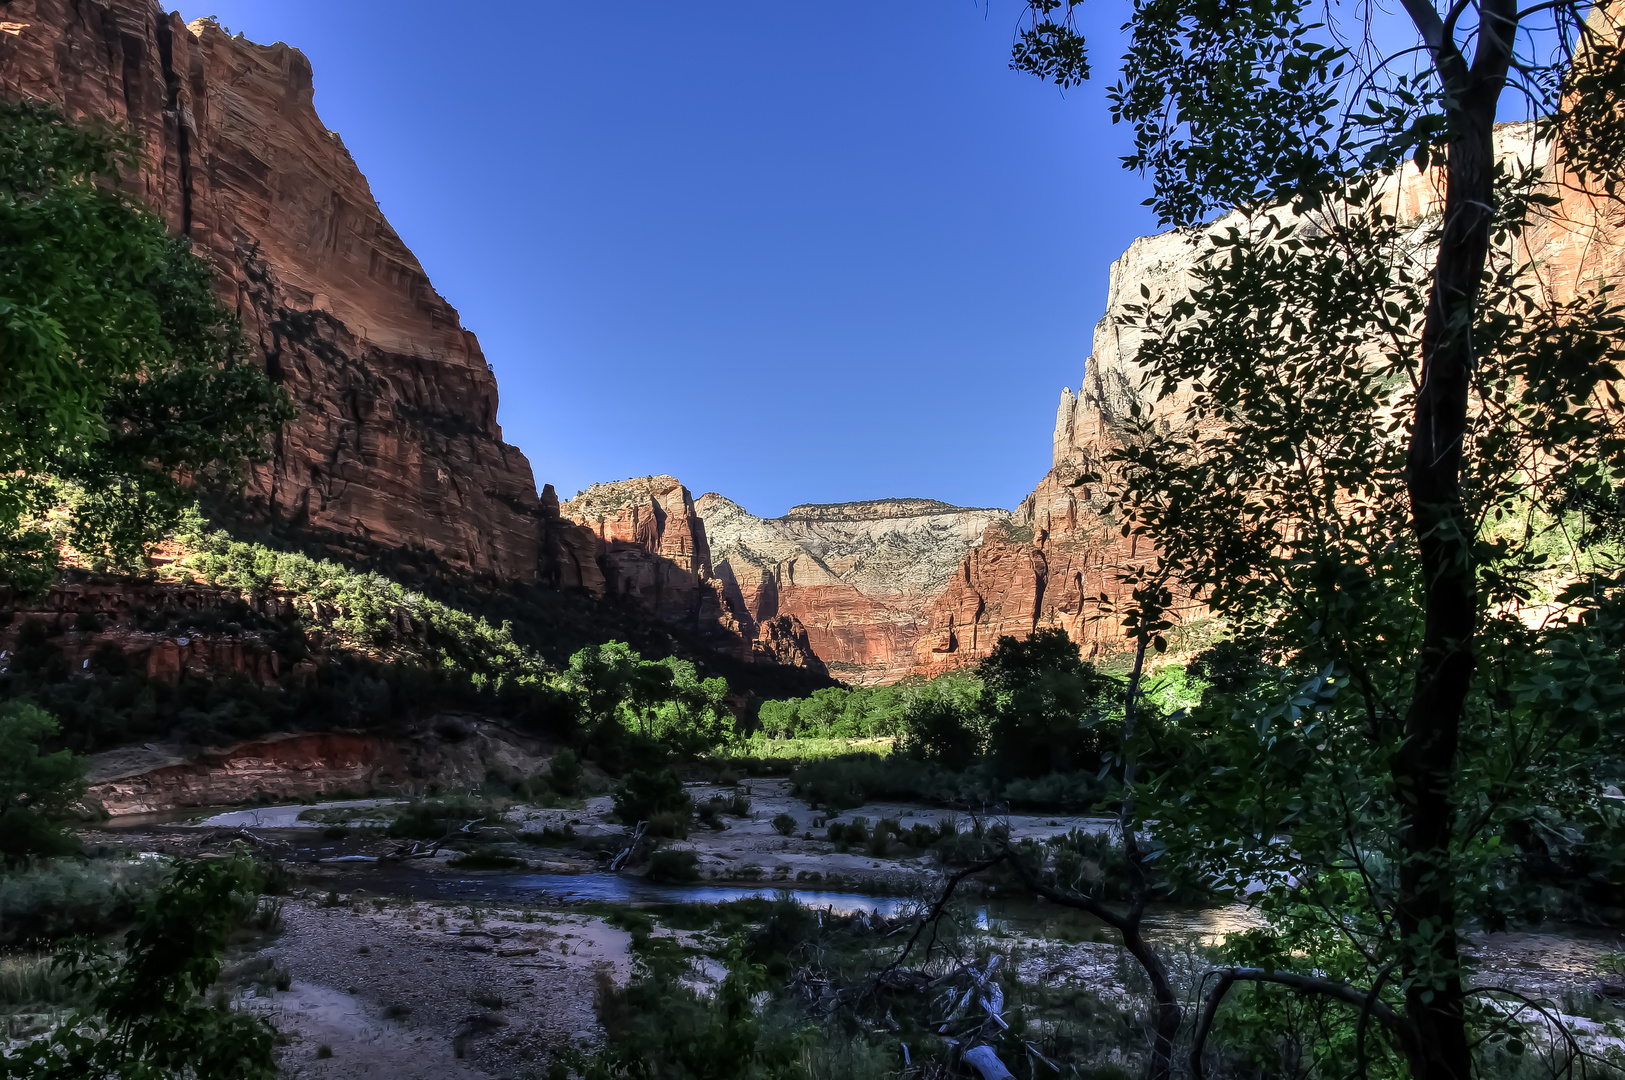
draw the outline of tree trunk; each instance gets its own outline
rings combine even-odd
[[[1135,657],[1126,691],[1123,739],[1124,767],[1124,791],[1120,806],[1120,825],[1126,861],[1133,876],[1129,915],[1121,928],[1125,948],[1140,962],[1152,985],[1156,1008],[1152,1053],[1147,1070],[1148,1080],[1166,1080],[1171,1074],[1174,1041],[1181,1021],[1181,1011],[1164,964],[1141,934],[1141,923],[1147,902],[1150,886],[1145,854],[1140,848],[1132,827],[1133,803],[1132,785],[1136,782],[1137,759],[1132,744],[1149,632],[1142,628],[1137,637]],[[1142,620],[1150,618],[1149,607],[1141,609]]]
[[[1135,917],[1123,931],[1125,949],[1140,962],[1150,980],[1156,1005],[1156,1011],[1152,1052],[1147,1071],[1148,1080],[1168,1080],[1171,1074],[1174,1040],[1177,1035],[1182,1016],[1181,1008],[1176,998],[1165,966],[1155,951],[1141,935],[1139,918]]]
[[[1477,597],[1471,531],[1460,488],[1473,366],[1472,337],[1478,290],[1488,254],[1494,173],[1493,118],[1500,87],[1497,79],[1492,93],[1476,86],[1451,117],[1443,230],[1421,344],[1423,362],[1406,477],[1423,576],[1425,627],[1413,694],[1392,772],[1400,807],[1400,840],[1403,854],[1396,907],[1408,1015],[1417,1033],[1412,1070],[1418,1080],[1469,1080],[1471,1056],[1464,1018],[1464,990],[1459,965],[1455,880],[1451,846],[1456,810],[1450,790],[1463,711],[1473,672]]]

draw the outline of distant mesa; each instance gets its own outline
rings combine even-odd
[[[984,512],[991,509],[963,507],[932,499],[900,498],[821,504],[802,504],[792,507],[780,520],[797,519],[834,521],[839,520],[872,520],[926,515],[959,513],[963,511]]]

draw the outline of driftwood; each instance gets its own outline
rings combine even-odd
[[[991,1047],[984,1044],[969,1049],[961,1055],[961,1060],[973,1066],[980,1074],[983,1080],[1014,1080],[1013,1074],[1005,1067]]]
[[[629,842],[625,848],[610,862],[609,867],[610,871],[619,871],[633,861],[635,851],[644,840],[648,826],[648,821],[639,821],[635,826]]]

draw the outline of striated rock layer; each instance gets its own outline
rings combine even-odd
[[[945,587],[959,562],[991,525],[1010,518],[1007,510],[962,508],[931,500],[909,499],[794,507],[782,518],[762,520],[717,493],[708,493],[696,504],[710,540],[712,561],[725,599],[748,635],[758,626],[790,616],[804,626],[811,648],[837,678],[860,683],[893,682],[913,669],[917,640],[927,624],[932,603]]]
[[[177,808],[228,805],[253,799],[282,801],[312,799],[344,793],[371,792],[400,796],[421,795],[434,788],[461,787],[483,782],[492,771],[508,775],[535,775],[547,765],[551,748],[535,739],[475,716],[439,715],[414,728],[387,736],[354,732],[294,733],[214,749],[150,744],[95,754],[89,760],[86,801],[113,816],[171,811]]]
[[[707,526],[688,489],[671,476],[659,475],[594,485],[558,507],[561,518],[595,539],[597,563],[602,567],[607,595],[635,604],[666,624],[681,627],[742,658],[801,667],[823,674],[827,656],[811,643],[809,630],[791,613],[751,611],[729,584],[730,578],[714,569]]]
[[[263,46],[229,35],[211,19],[186,24],[149,0],[13,0],[0,13],[0,93],[54,101],[71,116],[98,116],[123,123],[139,136],[146,157],[142,170],[124,180],[215,264],[226,304],[236,310],[268,373],[298,401],[300,413],[277,438],[274,458],[254,473],[251,491],[267,512],[288,523],[386,547],[424,549],[460,569],[531,581],[547,553],[530,463],[501,438],[495,378],[478,345],[380,212],[366,180],[336,134],[325,129],[313,107],[312,67],[300,52],[283,44]]]

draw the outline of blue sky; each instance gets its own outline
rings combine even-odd
[[[1066,94],[1006,67],[1019,6],[1012,0],[840,0],[816,4],[703,0],[695,4],[512,2],[449,5],[400,0],[214,0],[184,16],[212,15],[256,42],[288,41],[312,59],[319,113],[345,140],[391,222],[480,341],[500,380],[503,433],[565,497],[595,481],[665,472],[771,517],[795,504],[916,495],[975,506],[1014,506],[1048,469],[1055,401],[1062,385],[1078,386],[1112,261],[1137,236],[1155,230],[1143,180],[1120,169],[1129,133],[1110,124],[1103,92],[1122,50],[1113,19],[1089,28],[1097,81]]]

